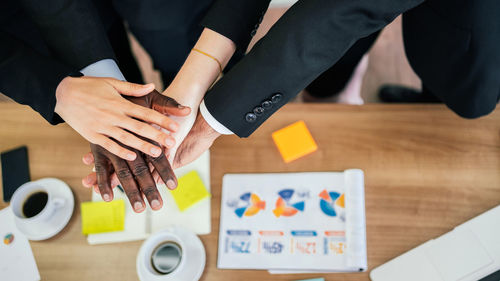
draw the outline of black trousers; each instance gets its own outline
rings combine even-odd
[[[309,93],[311,95],[318,98],[327,98],[338,94],[345,88],[351,77],[356,67],[364,55],[368,52],[375,42],[381,31],[378,31],[370,35],[357,41],[336,64],[323,73],[309,85],[306,89]],[[436,97],[423,83],[421,94],[429,97],[436,98]]]
[[[310,95],[320,98],[326,98],[340,93],[345,87],[353,73],[356,67],[364,55],[364,54],[368,52],[378,37],[381,31],[378,31],[364,38],[358,40],[344,55],[339,61],[313,81],[306,89]]]

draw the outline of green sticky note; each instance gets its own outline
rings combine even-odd
[[[82,231],[83,235],[91,234],[109,232],[120,231],[124,231],[125,215],[125,204],[123,200],[115,200],[110,202],[85,202],[81,203],[81,209]]]
[[[192,206],[194,204],[205,198],[210,197],[210,193],[208,192],[201,179],[196,171],[191,171],[178,179],[178,187],[175,189],[170,191],[178,207],[181,212]]]

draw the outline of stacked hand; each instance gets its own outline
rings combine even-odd
[[[167,149],[159,157],[152,157],[134,150],[138,156],[134,161],[123,160],[97,145],[91,144],[91,153],[86,154],[83,158],[83,162],[88,165],[95,164],[95,171],[82,180],[85,187],[94,187],[96,192],[100,193],[105,201],[111,201],[113,197],[112,189],[118,185],[122,185],[133,208],[137,212],[142,212],[145,208],[143,198],[147,199],[153,210],[162,208],[163,202],[155,184],[163,181],[169,189],[176,189],[177,182],[171,166],[167,158],[173,159],[173,168],[179,168],[195,160],[210,147],[219,134],[209,126],[200,113],[196,115],[195,111],[188,112],[173,99],[154,91],[142,98],[128,98],[134,103],[157,110],[163,114],[169,115],[176,114],[174,118],[180,125],[179,129],[174,136],[178,143],[171,150]]]
[[[137,154],[137,159],[128,159],[122,156],[126,161],[117,158],[114,151],[95,145],[91,146],[92,152],[83,157],[83,162],[90,165],[94,163],[97,172],[89,174],[83,181],[84,186],[91,187],[101,193],[105,201],[113,200],[111,188],[121,183],[135,211],[139,212],[144,210],[145,206],[141,198],[146,198],[154,210],[162,207],[162,201],[155,184],[164,181],[169,189],[176,188],[177,184],[170,162],[175,169],[193,161],[211,146],[214,141],[220,134],[211,128],[198,111],[199,106],[206,92],[220,76],[222,70],[226,65],[236,49],[236,45],[228,38],[206,28],[194,48],[205,52],[191,52],[175,78],[162,95],[155,91],[147,95],[144,88],[149,86],[134,85],[141,90],[132,94],[116,88],[115,81],[104,81],[112,84],[116,92],[110,104],[102,103],[105,108],[113,107],[112,111],[118,111],[110,116],[117,125],[111,127],[116,135],[104,132],[100,134],[112,137],[107,140],[100,138],[106,144],[115,141],[117,146],[126,151]],[[147,112],[156,111],[150,115],[125,113],[122,106],[134,107],[134,112],[138,112],[137,106],[142,105]],[[156,129],[154,137],[138,131],[139,125],[146,126],[151,122]],[[124,135],[130,135],[143,142],[148,138],[148,144],[140,146],[137,142],[133,143],[122,141]],[[148,146],[153,144],[162,145],[164,150],[160,153],[148,153]],[[131,106],[120,102],[124,99],[119,95],[145,96],[141,98],[129,98],[135,105]],[[137,122],[134,126],[125,126],[121,125],[127,118]],[[168,134],[175,144],[161,138]],[[104,116],[95,116],[95,120],[106,120]],[[177,102],[187,106],[191,109],[179,107]],[[100,89],[92,89],[85,94],[90,94]],[[115,126],[123,129],[117,132]],[[102,144],[88,138],[93,143]],[[144,123],[132,118],[141,119]],[[89,126],[81,126],[82,130]],[[166,119],[173,123],[167,124]],[[78,127],[73,126],[78,132]],[[161,102],[167,100],[171,102]]]
[[[142,212],[145,208],[143,197],[147,199],[152,209],[157,210],[161,208],[163,203],[153,178],[153,172],[166,183],[168,188],[173,189],[177,187],[177,182],[171,166],[163,152],[158,156],[151,156],[121,144],[124,147],[131,150],[137,154],[136,160],[126,161],[111,153],[99,145],[91,144],[91,148],[92,152],[83,157],[84,163],[89,165],[94,163],[96,172],[90,174],[83,180],[83,184],[88,187],[94,187],[101,195],[105,201],[111,201],[113,198],[112,188],[120,182],[123,187],[131,204],[136,212]],[[147,108],[151,108],[160,113],[167,116],[186,116],[190,113],[190,109],[179,104],[173,99],[154,91],[142,97],[127,98],[132,102]]]
[[[173,133],[178,129],[178,125],[170,118],[156,111],[135,104],[127,100],[124,96],[135,97],[143,97],[154,89],[154,84],[140,85],[121,81],[111,78],[82,77],[78,78],[66,77],[59,85],[56,91],[57,101],[55,111],[74,129],[90,142],[99,145],[126,160],[135,160],[136,154],[132,150],[118,144],[117,141],[156,158],[161,154],[161,147],[156,146],[138,137],[139,136],[156,142],[167,147],[173,147],[175,143],[174,139],[167,133],[156,130],[151,124],[155,124]],[[182,116],[188,114],[179,111]],[[134,131],[137,135],[129,133]],[[171,115],[175,115],[174,111]]]

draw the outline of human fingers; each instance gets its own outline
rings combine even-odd
[[[90,165],[94,163],[94,157],[92,153],[93,152],[89,152],[85,154],[82,158],[83,163],[87,165]]]
[[[125,145],[123,148],[130,150],[134,148],[141,151],[146,154],[153,156],[153,157],[158,156],[162,153],[161,147],[153,145],[149,142],[139,138],[135,135],[125,130],[116,127],[112,127],[107,130],[107,134],[108,134],[121,143]],[[158,131],[151,127],[151,130],[155,130],[158,135]],[[138,155],[136,159],[141,156]],[[133,153],[137,155],[136,152]]]
[[[161,156],[155,158],[149,157],[148,156],[148,161],[155,167],[155,171],[159,174],[160,177],[169,189],[172,190],[176,188],[177,186],[177,179],[173,170],[167,158],[163,153]]]
[[[121,158],[130,161],[134,161],[137,156],[135,153],[130,150],[125,148],[109,138],[109,137],[104,136],[99,134],[92,138],[91,143],[98,145],[102,147],[111,153]]]
[[[154,90],[155,87],[153,83],[150,83],[145,85],[132,83],[111,78],[106,78],[105,81],[107,82],[120,93],[124,95],[133,96],[137,96],[135,97],[147,95],[149,93]]]
[[[174,158],[173,165],[174,168],[178,168],[190,163],[195,160],[205,152],[213,143],[220,135],[220,133],[216,132],[204,119],[202,115],[198,113],[196,120],[191,129],[183,141],[178,147]]]
[[[103,155],[99,153],[96,153],[95,158],[95,167],[97,178],[97,183],[99,190],[100,194],[104,201],[108,202],[113,200],[113,192],[110,186],[110,166],[107,158]]]
[[[166,132],[155,128],[156,125],[152,125],[130,118],[120,125],[123,128],[135,134],[136,135],[141,136],[145,139],[141,140],[140,146],[134,146],[127,143],[121,142],[131,147],[139,150],[151,156],[156,157],[162,152],[158,149],[155,154],[154,154],[146,150],[152,147],[160,149],[156,146],[145,140],[146,139],[151,140],[169,148],[175,146],[175,139]],[[135,139],[139,140],[136,136]]]
[[[166,185],[162,179],[161,178],[159,174],[155,169],[152,173],[153,177],[154,180],[157,185],[164,185],[164,184]]]
[[[153,210],[157,210],[161,208],[163,203],[160,195],[157,189],[149,168],[144,159],[140,156],[135,159],[137,160],[127,162],[127,163],[135,178],[142,193],[144,194]]]
[[[180,104],[174,99],[165,95],[156,92],[152,93],[151,102],[151,108],[163,114],[169,115],[180,116],[188,116],[191,112],[191,108],[187,106],[184,106]]]
[[[97,176],[95,172],[92,172],[84,178],[82,179],[82,183],[84,187],[89,188],[90,188],[97,184]]]
[[[138,213],[144,211],[145,205],[141,195],[141,193],[138,187],[131,171],[127,164],[124,160],[112,155],[110,159],[112,163],[116,173],[117,177],[127,196],[134,211]]]
[[[83,187],[89,188],[93,187],[95,184],[97,187],[97,177],[96,172],[92,172],[84,178],[82,180],[82,184],[85,186]],[[110,177],[110,182],[111,186],[113,189],[120,185],[120,182],[117,177],[113,169],[113,172]]]
[[[156,124],[161,127],[169,131],[174,132],[178,130],[179,126],[175,121],[161,113],[152,109],[137,105],[131,103],[126,109],[126,114],[132,117],[151,123]]]
[[[120,185],[120,182],[116,174],[117,173],[113,173],[111,177],[111,185],[114,189],[115,188],[119,185]]]

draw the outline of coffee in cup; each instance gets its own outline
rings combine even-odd
[[[54,193],[54,190],[47,187],[39,181],[25,183],[16,190],[11,199],[11,208],[14,215],[14,220],[18,229],[22,232],[31,240],[42,240],[38,237],[45,237],[45,233],[50,231],[58,224],[62,217],[57,215],[59,211],[67,204],[66,199],[58,193]]]
[[[30,218],[35,216],[39,214],[45,207],[48,201],[48,193],[42,190],[38,191],[36,191],[26,197],[22,207],[22,214],[23,214],[25,218]]]

